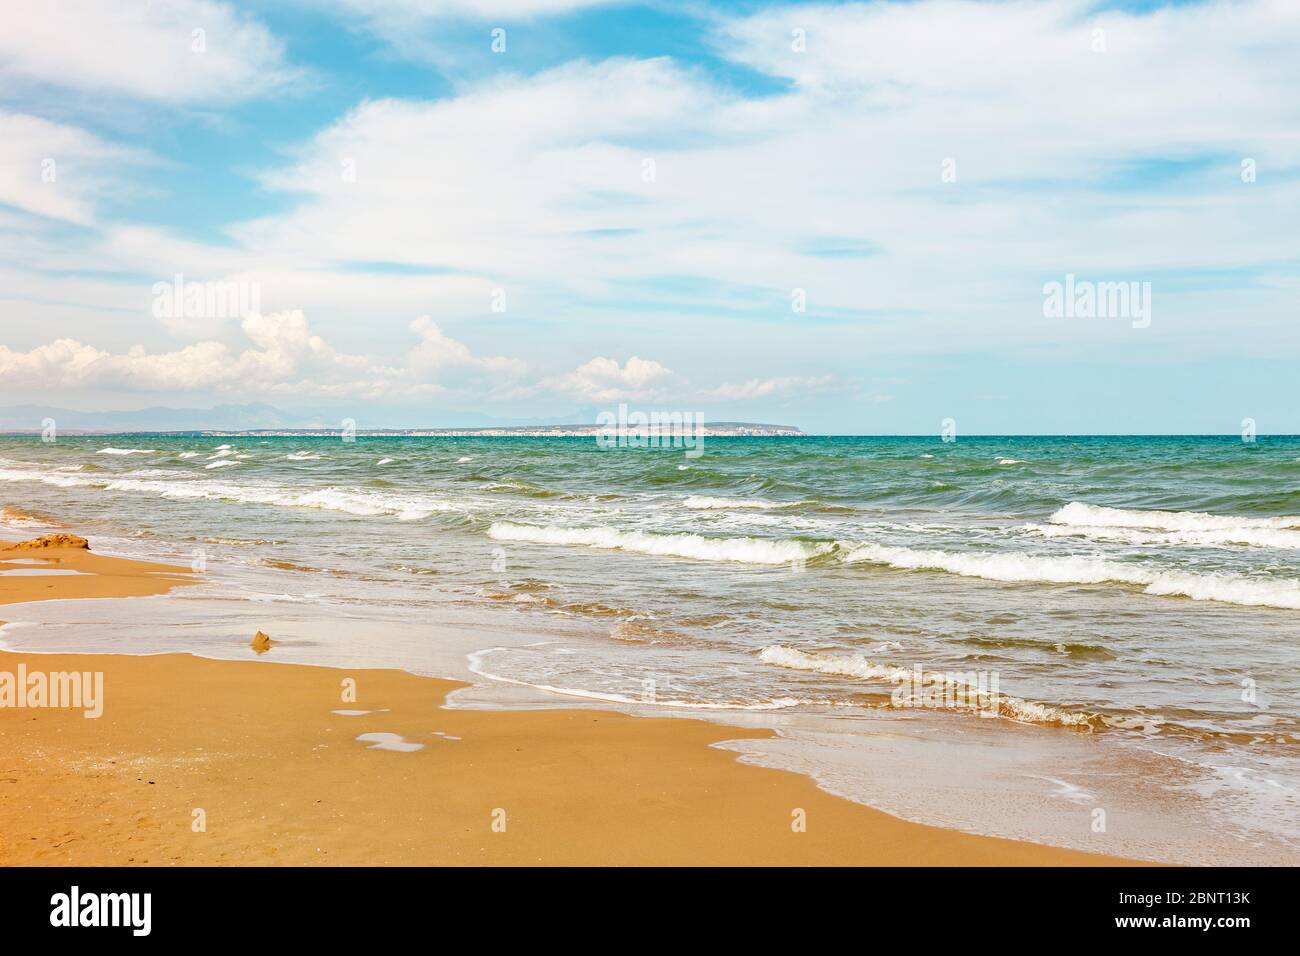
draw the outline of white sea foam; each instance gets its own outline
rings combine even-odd
[[[198,457],[200,453],[195,451],[186,451],[178,454],[177,458],[184,459],[188,459]]]
[[[1223,574],[1200,574],[1159,570],[1146,566],[1084,556],[1047,556],[1017,552],[966,554],[881,545],[865,544],[848,549],[842,559],[846,564],[872,563],[904,570],[930,570],[1005,582],[1072,584],[1096,584],[1112,582],[1142,586],[1147,594],[1186,597],[1249,606],[1300,609],[1300,581],[1259,579]]]
[[[468,654],[468,670],[472,673],[497,682],[537,689],[561,695],[614,703],[666,707],[678,709],[763,711],[783,709],[799,705],[800,701],[791,697],[782,697],[767,701],[745,702],[719,701],[714,702],[667,699],[656,697],[651,699],[530,682],[489,672],[484,666],[484,659],[489,655],[509,649],[502,647],[493,647]]]
[[[919,686],[957,689],[962,693],[953,697],[971,702],[974,706],[964,708],[1022,722],[1084,727],[1100,723],[1100,718],[999,693],[984,692],[959,674],[897,667],[877,664],[860,655],[841,655],[807,652],[779,645],[765,647],[758,655],[764,662],[789,669],[884,682],[914,688]],[[945,695],[935,695],[935,699],[944,699]]]
[[[779,645],[774,645],[762,649],[759,656],[764,662],[786,668],[826,674],[889,682],[895,682],[906,679],[911,674],[910,670],[892,665],[877,664],[860,655],[836,655],[811,653]]]
[[[1091,505],[1076,501],[1064,506],[1050,517],[1049,521],[1054,524],[1090,527],[1121,527],[1154,529],[1172,531],[1236,531],[1242,529],[1271,530],[1300,530],[1300,516],[1256,517],[1228,515],[1215,515],[1199,512],[1172,512],[1149,510],[1132,510]]]
[[[1008,457],[999,457],[997,460],[997,464],[1002,465],[1022,464],[1027,462],[1024,460],[1016,459]]]
[[[238,461],[224,460],[220,460],[204,465],[205,469],[214,469],[231,466],[240,464]]]
[[[1242,526],[1231,528],[1206,530],[1166,531],[1144,528],[1113,526],[1091,526],[1067,524],[1027,525],[1028,531],[1049,538],[1081,537],[1099,541],[1138,545],[1164,545],[1218,547],[1238,545],[1288,550],[1300,548],[1300,531]]]
[[[692,510],[709,510],[746,509],[767,510],[791,507],[798,503],[786,502],[778,502],[761,499],[732,498],[701,496],[690,496],[682,502],[683,506]]]
[[[834,546],[829,544],[812,545],[790,540],[770,540],[750,537],[738,538],[710,538],[695,534],[675,534],[622,531],[606,527],[577,528],[545,527],[497,522],[491,525],[488,534],[494,539],[548,544],[575,545],[606,549],[614,549],[658,556],[671,556],[704,560],[776,565],[809,559],[833,550]]]
[[[315,460],[323,459],[324,456],[311,452],[303,451],[289,454],[284,457],[288,460],[294,461]]]
[[[97,453],[120,456],[138,454],[152,454],[156,450],[150,449],[122,448],[109,447],[107,448],[99,449]]]
[[[146,493],[173,500],[214,500],[335,511],[361,516],[394,516],[401,520],[418,520],[436,512],[465,510],[464,506],[413,494],[406,495],[330,487],[303,492],[265,483],[234,484],[230,482],[189,479],[172,481],[125,477],[119,478],[64,475],[13,469],[0,469],[0,481],[20,482],[31,481],[62,487],[99,487],[107,490]]]
[[[395,460],[391,458],[384,458],[379,460],[376,464],[381,466],[387,464],[391,463]]]

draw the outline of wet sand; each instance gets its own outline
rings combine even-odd
[[[648,719],[595,711],[487,712],[442,709],[446,695],[463,684],[385,670],[348,670],[277,663],[273,647],[244,661],[213,661],[182,654],[156,656],[0,654],[0,672],[103,672],[104,715],[91,720],[75,709],[0,707],[0,865],[349,865],[376,864],[629,865],[1093,865],[1123,860],[913,824],[825,793],[804,775],[738,763],[734,753],[709,746],[720,741],[771,735],[686,719]],[[0,577],[0,602],[157,594],[194,579],[188,570],[64,549],[0,553],[0,569],[34,568],[11,559],[36,559],[79,575]]]

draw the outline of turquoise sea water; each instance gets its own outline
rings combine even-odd
[[[632,707],[805,720],[882,716],[922,741],[1002,734],[987,747],[1062,748],[1085,755],[1123,752],[1125,765],[1232,817],[1230,844],[1258,848],[1240,858],[1295,861],[1300,788],[1300,438],[1152,437],[1056,438],[706,438],[699,458],[673,449],[599,448],[593,439],[469,438],[295,438],[122,435],[58,439],[0,437],[0,494],[11,536],[57,523],[75,528],[115,550],[200,564],[219,585],[224,606],[177,603],[148,648],[237,654],[252,616],[224,611],[238,601],[301,637],[296,659],[334,663],[352,640],[359,659],[431,671],[420,630],[451,619],[472,632],[464,657],[482,682]],[[925,673],[996,677],[995,694],[970,705],[911,710],[893,693],[917,667]],[[46,626],[6,631],[8,645],[61,650],[54,617]],[[1106,789],[1105,781],[1052,778],[1065,802]],[[360,637],[324,623],[368,616],[389,623]],[[1154,847],[1148,857],[1192,859],[1194,854]]]

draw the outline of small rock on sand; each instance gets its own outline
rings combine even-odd
[[[267,652],[276,642],[271,639],[263,632],[259,630],[255,635],[249,646],[259,655]]]
[[[19,551],[70,548],[75,548],[89,550],[89,544],[86,538],[64,532],[44,535],[9,546],[8,550]]]

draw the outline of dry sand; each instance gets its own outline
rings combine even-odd
[[[249,661],[213,661],[182,654],[146,657],[0,653],[0,670],[104,672],[104,716],[88,720],[80,710],[0,708],[0,865],[393,864],[757,864],[1084,865],[1123,862],[1110,858],[913,824],[827,794],[803,775],[741,764],[734,753],[709,746],[723,740],[770,735],[684,719],[648,719],[595,711],[490,712],[442,710],[445,695],[462,684],[391,671],[345,670],[274,663],[274,649],[260,657],[249,647]],[[194,578],[184,569],[119,559],[68,548],[16,552],[0,549],[0,569],[12,558],[42,558],[86,575],[0,577],[0,603],[71,597],[104,597],[160,593]],[[407,752],[377,749],[357,736],[388,733],[423,747]],[[344,680],[356,681],[356,702],[343,700]],[[792,827],[799,814],[807,821],[804,833]]]

